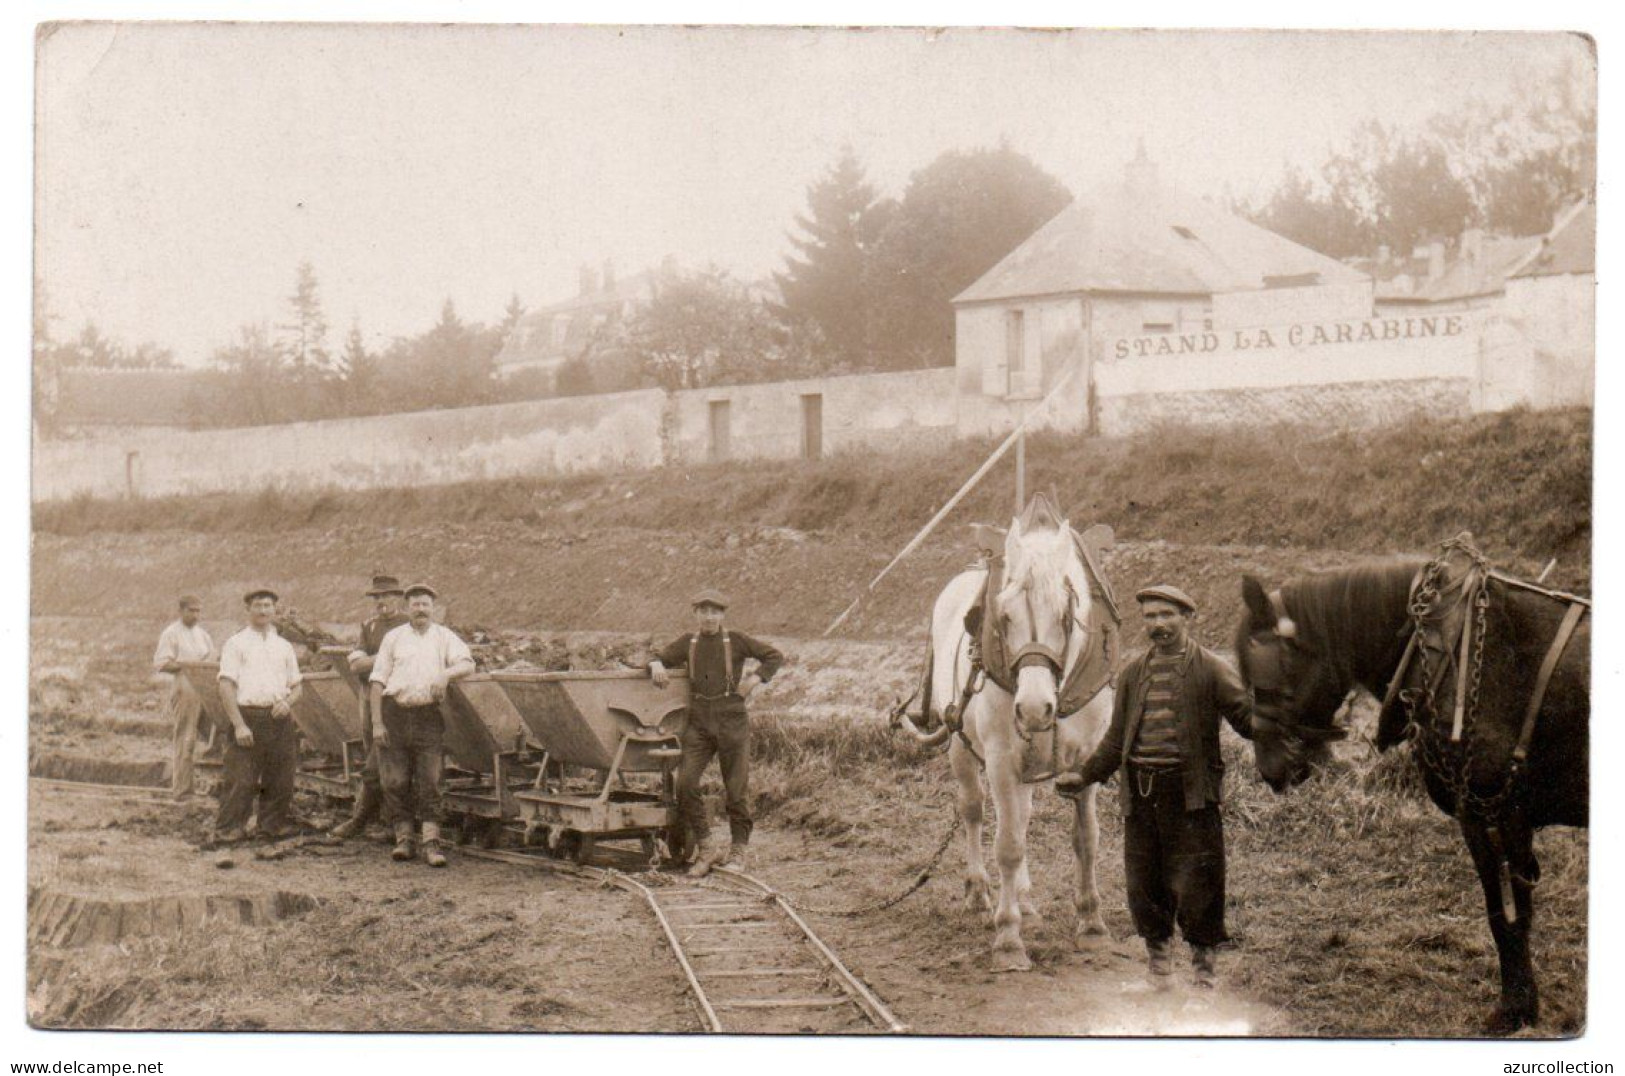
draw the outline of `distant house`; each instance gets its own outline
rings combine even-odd
[[[606,329],[629,318],[637,307],[652,300],[677,271],[675,261],[669,257],[658,267],[618,279],[611,264],[605,261],[601,273],[588,266],[580,267],[578,293],[571,299],[554,302],[523,315],[496,357],[496,376],[503,381],[519,377],[542,380],[551,388],[562,364],[582,357]]]
[[[1560,214],[1553,227],[1534,250],[1513,267],[1506,284],[1504,310],[1506,321],[1520,334],[1533,353],[1533,382],[1526,396],[1532,406],[1592,405],[1594,394],[1596,287],[1595,267],[1596,203],[1586,199]]]
[[[1222,208],[1163,186],[1143,149],[1127,167],[1122,180],[1080,197],[953,300],[956,314],[956,362],[961,400],[979,393],[989,430],[1006,424],[1011,408],[1044,395],[1061,370],[1081,361],[1086,371],[1076,390],[1083,394],[1076,412],[1080,423],[1095,429],[1092,372],[1107,340],[1165,336],[1177,339],[1222,334],[1235,329],[1310,320],[1370,318],[1373,308],[1372,285],[1368,275],[1251,223]]]
[[[1509,275],[1542,245],[1541,236],[1513,237],[1490,235],[1479,229],[1468,229],[1452,245],[1440,240],[1416,247],[1409,256],[1390,254],[1388,247],[1382,247],[1376,257],[1349,259],[1347,264],[1373,278],[1375,307],[1378,315],[1411,313],[1421,309],[1463,311],[1497,306],[1504,295]]]

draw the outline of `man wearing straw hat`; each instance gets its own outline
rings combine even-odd
[[[218,677],[220,695],[232,728],[225,745],[224,785],[215,826],[215,840],[225,842],[242,839],[251,810],[255,812],[260,835],[278,839],[296,832],[289,819],[298,759],[298,741],[291,710],[302,692],[302,678],[293,646],[280,636],[274,624],[278,595],[268,587],[258,587],[243,596],[250,623],[229,639],[222,648]]]
[[[380,574],[374,576],[366,596],[374,600],[374,616],[361,625],[358,647],[347,655],[348,665],[361,681],[363,688],[359,703],[364,759],[361,790],[351,816],[330,831],[333,836],[343,838],[361,835],[374,818],[380,814],[383,802],[377,751],[374,741],[367,684],[384,637],[393,629],[409,622],[403,608],[405,590],[395,576]]]
[[[1151,648],[1127,663],[1119,674],[1112,719],[1105,737],[1079,771],[1058,776],[1055,789],[1063,795],[1076,796],[1087,786],[1119,774],[1124,825],[1125,877],[1128,905],[1137,933],[1145,939],[1150,974],[1160,986],[1172,972],[1171,938],[1176,925],[1190,946],[1195,986],[1211,989],[1216,983],[1216,948],[1229,939],[1225,927],[1225,854],[1220,798],[1223,769],[1219,738],[1220,722],[1227,722],[1243,738],[1251,740],[1251,701],[1235,670],[1218,655],[1194,642],[1189,631],[1196,603],[1178,587],[1159,584],[1136,594]]]
[[[682,736],[678,788],[679,812],[689,837],[693,866],[691,874],[702,877],[717,865],[744,869],[748,842],[753,826],[748,800],[749,728],[745,702],[755,687],[770,680],[784,660],[780,651],[743,633],[722,628],[727,598],[715,588],[704,588],[691,601],[698,630],[682,636],[662,649],[648,667],[654,684],[665,687],[668,666],[687,667],[690,687],[688,720]],[[700,781],[713,756],[718,758],[725,788],[731,843],[726,853],[712,853],[704,802],[700,794]],[[759,663],[753,673],[744,674],[747,658]]]
[[[447,866],[439,825],[444,720],[440,707],[450,681],[476,671],[469,647],[453,632],[432,620],[437,591],[425,583],[415,583],[405,588],[409,621],[385,634],[370,675],[370,696],[374,743],[377,747],[386,818],[394,828],[395,844],[391,858],[401,862],[413,860],[417,823],[421,821],[424,861],[431,867]]]

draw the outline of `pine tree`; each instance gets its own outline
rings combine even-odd
[[[299,379],[322,377],[333,372],[332,358],[326,347],[327,325],[319,297],[317,280],[312,264],[307,259],[298,266],[295,293],[288,298],[294,314],[294,322],[282,326],[284,348],[290,360],[294,376]]]
[[[798,254],[787,256],[785,270],[774,275],[782,300],[777,312],[789,324],[812,323],[828,342],[838,362],[860,363],[868,348],[868,309],[864,287],[865,272],[880,223],[875,189],[865,180],[864,169],[849,145],[824,177],[807,189],[808,212],[794,218],[801,233],[788,236]]]

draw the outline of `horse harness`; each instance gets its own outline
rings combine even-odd
[[[1406,734],[1416,742],[1420,764],[1443,782],[1453,797],[1457,817],[1493,818],[1513,792],[1525,768],[1538,717],[1559,660],[1591,604],[1586,599],[1537,586],[1494,570],[1467,534],[1443,542],[1440,555],[1421,569],[1410,591],[1407,646],[1384,697],[1384,714],[1395,697],[1406,707]],[[1473,756],[1479,740],[1472,735],[1478,716],[1491,581],[1545,595],[1566,605],[1565,613],[1546,652],[1525,705],[1517,739],[1499,788],[1483,795],[1471,787]],[[1448,736],[1438,726],[1435,698],[1444,687],[1453,663],[1456,676]],[[1417,686],[1405,686],[1413,663],[1417,666]]]

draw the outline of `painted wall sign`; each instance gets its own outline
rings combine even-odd
[[[1314,347],[1403,341],[1460,336],[1466,331],[1467,321],[1461,313],[1377,318],[1355,321],[1343,320],[1189,333],[1167,333],[1118,338],[1111,342],[1110,353],[1114,359],[1271,350],[1286,347],[1300,350]]]

